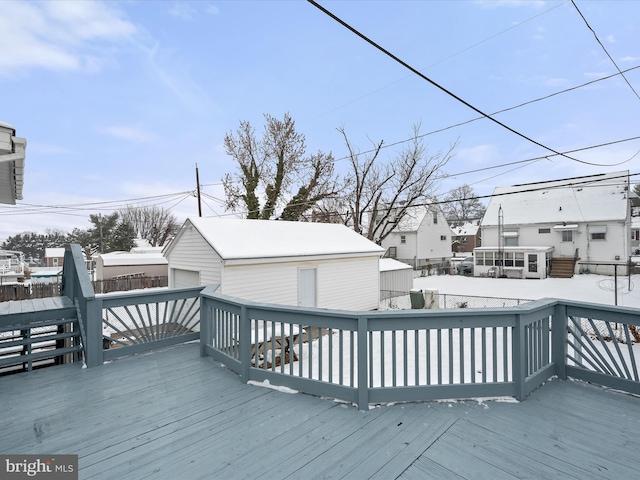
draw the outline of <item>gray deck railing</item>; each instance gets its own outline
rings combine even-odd
[[[77,305],[80,318],[86,365],[92,367],[114,358],[139,353],[161,347],[199,339],[199,294],[203,287],[179,289],[130,292],[118,294],[95,295],[79,245],[67,245],[65,253],[62,293]]]
[[[493,309],[464,309],[441,311],[424,311],[348,312],[255,303],[218,294],[212,286],[201,292],[201,355],[210,355],[238,373],[243,381],[265,381],[308,393],[336,398],[357,404],[362,410],[372,403],[457,398],[511,396],[521,400],[555,374],[562,378],[570,376],[634,392],[640,388],[633,346],[635,326],[640,324],[640,314],[633,309],[550,300],[540,300],[516,307]],[[629,342],[620,347],[620,340]]]

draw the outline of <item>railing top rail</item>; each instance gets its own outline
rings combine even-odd
[[[146,289],[138,291],[131,291],[115,293],[101,294],[97,294],[96,298],[102,300],[104,307],[110,307],[138,303],[154,302],[160,299],[164,301],[168,300],[190,298],[195,297],[199,297],[200,293],[203,288],[201,285],[197,287],[190,287],[178,289],[169,289],[164,287],[155,289]]]
[[[476,318],[489,317],[495,317],[497,311],[501,315],[531,314],[557,304],[561,300],[553,299],[543,299],[534,301],[516,306],[495,308],[464,308],[440,310],[417,309],[413,310],[360,311],[333,310],[310,307],[304,307],[264,303],[234,297],[216,292],[217,284],[215,288],[205,287],[201,293],[202,297],[217,300],[238,307],[244,306],[252,310],[289,312],[302,315],[356,319],[363,316],[373,320],[407,318],[405,319],[446,318],[451,319],[463,316],[472,316]]]

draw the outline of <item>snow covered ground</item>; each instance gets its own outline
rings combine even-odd
[[[569,279],[548,278],[543,280],[533,279],[499,279],[484,277],[471,277],[455,275],[441,275],[414,278],[414,288],[436,290],[440,293],[460,295],[530,299],[534,300],[544,298],[559,298],[611,305],[615,305],[614,277],[589,274],[581,274]],[[628,276],[618,276],[618,306],[640,307],[640,275],[631,275],[630,283]]]

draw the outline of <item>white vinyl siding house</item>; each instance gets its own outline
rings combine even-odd
[[[169,288],[185,287],[184,280],[189,279],[197,285],[219,284],[221,293],[260,302],[293,305],[316,306],[322,308],[353,310],[369,310],[379,308],[379,259],[384,252],[382,248],[343,225],[297,222],[204,218],[189,218],[164,253],[169,262]]]
[[[572,179],[496,188],[482,221],[483,245],[497,250],[499,243],[498,213],[501,206],[504,221],[503,230],[504,247],[552,247],[552,258],[576,258],[575,273],[581,271],[580,262],[616,263],[626,261],[631,253],[631,227],[628,171],[596,175]],[[596,272],[605,274],[613,273],[613,267],[600,266]]]
[[[399,261],[410,265],[417,269],[430,265],[434,266],[446,263],[451,257],[451,230],[439,206],[435,205],[408,207],[406,214],[394,229],[381,243],[382,247],[387,251],[387,255]]]

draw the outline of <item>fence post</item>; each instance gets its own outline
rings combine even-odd
[[[567,306],[562,304],[557,304],[554,308],[554,312],[552,320],[552,360],[555,366],[555,372],[558,377],[563,380],[566,380],[567,336],[568,323],[567,310]]]
[[[246,383],[249,381],[250,368],[251,362],[251,325],[246,306],[243,304],[240,309],[239,328],[240,357],[241,365],[240,372],[241,380]]]
[[[367,347],[368,343],[368,321],[367,317],[360,316],[358,319],[357,344],[357,362],[358,396],[357,406],[359,410],[367,410],[369,402],[368,381],[368,351]]]
[[[526,372],[527,374],[526,341],[525,329],[520,314],[516,314],[515,330],[513,334],[512,345],[513,373],[513,378],[515,390],[515,398],[519,401],[523,401],[526,396]]]

